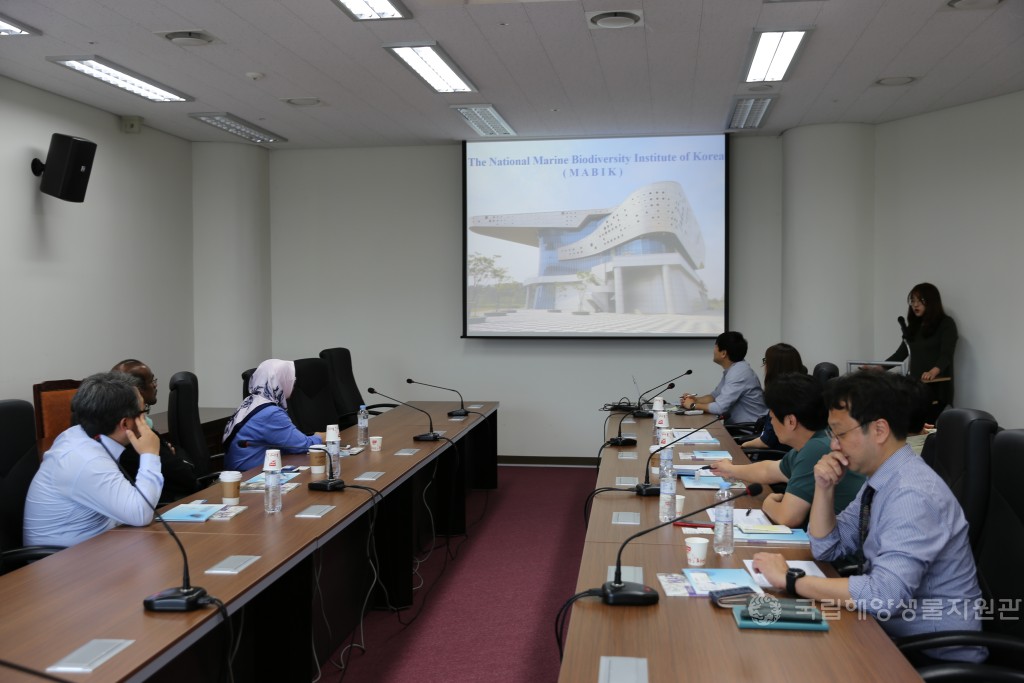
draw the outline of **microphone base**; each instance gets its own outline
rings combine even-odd
[[[343,490],[346,486],[345,482],[340,479],[327,479],[325,480],[313,481],[308,484],[308,488],[311,490],[322,491],[338,491]]]
[[[469,415],[469,411],[463,408],[455,409],[448,412],[447,415],[450,417],[466,417]]]
[[[601,597],[603,602],[608,605],[619,606],[644,606],[657,604],[659,600],[659,595],[657,591],[643,584],[628,582],[617,584],[611,581],[603,584]]]
[[[431,432],[428,433],[417,435],[413,437],[414,441],[426,442],[431,441],[438,441],[442,439],[437,433]]]
[[[657,496],[661,494],[660,485],[655,484],[641,483],[636,486],[635,489],[636,494],[640,496]]]
[[[634,418],[653,418],[653,412],[646,410],[634,410],[632,414]]]
[[[614,437],[608,440],[608,446],[636,446],[637,442],[636,438],[630,437]]]
[[[165,590],[144,599],[144,606],[147,611],[170,612],[183,612],[197,610],[204,606],[201,600],[207,596],[207,591],[200,587],[183,588],[179,587]]]

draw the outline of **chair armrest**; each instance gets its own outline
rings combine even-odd
[[[726,429],[729,434],[734,437],[741,436],[748,436],[755,435],[754,433],[757,429],[757,422],[738,422],[736,423],[731,423],[725,426]]]
[[[388,403],[380,403],[366,406],[367,410],[373,415],[377,415],[381,414],[378,409],[388,409],[397,407],[398,404]]]
[[[202,487],[210,485],[218,479],[220,475],[220,471],[212,472],[202,476],[196,478],[197,483]]]
[[[902,652],[919,652],[926,649],[932,649],[944,647],[982,646],[992,650],[1009,653],[1017,657],[1020,662],[1024,663],[1024,639],[1003,634],[980,631],[942,631],[898,638],[894,642]]]
[[[960,683],[964,681],[983,681],[987,683],[1017,683],[1024,682],[1024,672],[1014,671],[1010,669],[982,664],[974,664],[959,662],[944,662],[917,668],[917,672],[925,681],[943,683]]]
[[[780,460],[786,455],[787,451],[777,449],[761,448],[754,448],[752,449],[744,449],[743,451],[752,462],[756,462],[770,460]]]
[[[0,565],[3,569],[2,573],[8,572],[8,568],[13,569],[44,558],[66,548],[59,546],[26,546],[24,547],[0,552]]]

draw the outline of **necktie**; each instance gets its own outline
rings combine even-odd
[[[871,486],[865,484],[864,490],[861,497],[861,504],[859,518],[859,548],[857,553],[858,561],[861,567],[861,571],[865,570],[866,560],[864,552],[864,543],[869,531],[869,527],[871,507],[872,502],[875,491]]]

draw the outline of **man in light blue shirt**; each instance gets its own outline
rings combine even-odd
[[[728,330],[717,337],[713,353],[713,361],[724,369],[722,378],[716,388],[709,395],[699,396],[685,393],[681,398],[681,403],[684,408],[690,410],[700,410],[707,413],[726,416],[725,424],[755,422],[768,413],[760,380],[745,359],[749,345],[741,333]]]
[[[946,484],[905,442],[911,406],[900,378],[882,372],[860,371],[836,380],[825,390],[833,452],[822,457],[814,468],[815,490],[808,527],[813,555],[819,560],[832,560],[853,553],[861,564],[861,574],[843,578],[823,578],[803,575],[799,569],[789,569],[782,555],[763,553],[755,555],[754,566],[772,585],[809,598],[847,602],[851,599],[860,611],[876,616],[885,632],[894,637],[957,630],[981,630],[977,608],[981,595],[963,511]],[[837,516],[832,506],[837,484],[851,471],[868,476],[867,482],[848,507]],[[979,662],[988,656],[984,647],[948,647],[925,652],[936,659]]]
[[[44,456],[27,494],[24,513],[24,541],[26,545],[72,546],[120,524],[145,527],[153,520],[152,504],[158,501],[163,485],[159,452],[160,440],[144,420],[145,403],[130,377],[118,371],[93,375],[83,381],[71,402],[78,424],[61,433]],[[135,487],[126,477],[117,460],[129,442],[140,455]]]

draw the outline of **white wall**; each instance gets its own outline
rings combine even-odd
[[[407,399],[443,399],[444,394],[403,384],[406,377],[461,388],[468,398],[501,400],[500,452],[505,455],[592,456],[601,442],[601,403],[632,394],[633,374],[644,388],[693,367],[694,377],[683,387],[705,391],[718,380],[708,341],[461,340],[461,169],[459,146],[267,152],[238,145],[193,145],[144,127],[142,135],[121,135],[115,116],[0,78],[0,201],[0,278],[0,396],[30,398],[32,382],[100,371],[126,355],[144,358],[165,382],[175,370],[199,368],[203,396],[234,404],[241,371],[264,355],[298,359],[337,344],[353,349],[359,383]],[[1024,92],[872,128],[873,218],[873,233],[856,237],[873,246],[867,254],[824,248],[812,255],[820,273],[809,283],[782,255],[799,235],[784,212],[788,178],[816,172],[778,138],[737,138],[732,141],[730,175],[731,325],[748,335],[754,367],[766,346],[784,339],[802,347],[808,365],[830,358],[814,336],[805,344],[806,325],[848,326],[838,333],[858,340],[848,353],[886,356],[899,341],[895,317],[905,313],[905,294],[914,283],[928,279],[939,286],[962,334],[957,356],[958,404],[991,410],[1005,427],[1022,425],[1024,364],[1014,346],[1024,332],[1019,310],[1024,174]],[[32,156],[43,156],[53,131],[87,137],[100,145],[85,204],[70,204],[42,194],[28,167]],[[795,286],[806,288],[812,306],[843,315],[783,326],[782,293]],[[819,275],[838,259],[863,271],[858,286]],[[240,333],[230,316],[250,327]]]
[[[633,375],[643,390],[692,368],[695,376],[681,388],[708,391],[721,373],[711,362],[710,340],[537,340],[461,339],[462,205],[460,146],[275,152],[271,154],[271,262],[273,266],[273,354],[287,359],[310,356],[331,345],[351,348],[361,389],[372,386],[403,400],[447,400],[450,395],[405,384],[406,377],[460,389],[468,400],[500,400],[499,452],[504,455],[594,456],[602,441],[600,404],[634,394]],[[734,194],[747,196],[738,213],[756,205],[757,221],[734,221],[733,246],[754,258],[739,257],[729,282],[736,308],[731,312],[734,327],[752,331],[752,358],[760,359],[763,347],[778,340],[778,317],[758,303],[778,301],[778,221],[780,202],[776,186],[741,170],[747,158],[753,168],[778,168],[776,140],[740,142],[734,150]]]
[[[121,134],[115,116],[0,77],[0,243],[0,397],[31,399],[31,384],[48,379],[78,378],[107,369],[124,357],[137,357],[149,363],[164,384],[177,371],[193,364],[192,282],[192,211],[190,143],[145,127],[139,135]],[[99,145],[84,203],[69,203],[38,192],[39,181],[29,169],[33,157],[45,158],[52,132],[81,136]]]
[[[1024,335],[1021,299],[1024,289],[1021,259],[1024,254],[1024,129],[1024,91],[1010,95],[879,126],[876,135],[876,232],[874,317],[864,322],[874,328],[875,353],[888,355],[899,345],[898,315],[906,315],[906,296],[913,285],[926,280],[939,287],[946,310],[957,321],[960,337],[956,357],[956,405],[987,410],[1005,427],[1024,427],[1024,362],[1019,348]]]

